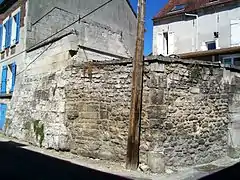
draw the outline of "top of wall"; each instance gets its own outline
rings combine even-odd
[[[159,63],[172,64],[176,63],[177,64],[183,64],[187,65],[198,64],[202,66],[209,66],[219,68],[221,67],[221,64],[214,62],[198,60],[188,59],[181,59],[176,57],[176,58],[160,56],[148,56],[144,58],[144,63],[154,63],[158,62]],[[123,58],[121,59],[110,60],[100,61],[95,61],[91,62],[92,64],[99,65],[130,65],[133,63],[133,59],[131,58]],[[86,62],[82,62],[83,64]],[[89,63],[88,61],[87,63]]]

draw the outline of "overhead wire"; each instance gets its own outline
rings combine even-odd
[[[43,50],[40,54],[31,61],[23,70],[16,74],[16,76],[20,75],[22,73],[27,70],[28,67],[33,63],[41,56],[51,47],[53,43],[51,43],[47,48]]]
[[[65,27],[61,29],[55,33],[41,41],[30,48],[28,48],[28,51],[41,44],[42,43],[43,43],[47,40],[53,37],[57,34],[68,28],[74,24],[85,18],[98,10],[105,6],[112,1],[114,0],[109,0],[98,7],[96,8],[92,11],[81,17],[80,17],[76,20],[71,23]],[[51,43],[47,48],[43,50],[40,54],[29,63],[23,70],[16,74],[16,76],[20,75],[22,73],[27,70],[28,67],[33,63],[41,56],[51,47],[53,43]],[[27,51],[26,49],[25,51]]]
[[[108,4],[114,0],[108,0],[108,1],[102,4],[88,13],[81,17],[79,16],[77,20],[74,21],[58,31],[44,39],[30,47],[8,58],[1,61],[0,62],[1,63],[8,61],[8,60],[13,58],[25,52],[29,51],[35,47],[39,45],[49,39],[53,37],[66,29],[70,27],[76,23],[81,21],[83,19],[97,11]]]

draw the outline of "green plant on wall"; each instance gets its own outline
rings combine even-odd
[[[33,128],[36,138],[36,139],[39,143],[40,147],[42,147],[42,143],[44,139],[44,124],[40,123],[40,120],[34,120],[33,123]]]

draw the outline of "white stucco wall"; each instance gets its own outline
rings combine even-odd
[[[220,7],[220,9],[216,9],[215,13],[203,11],[198,13],[199,16],[198,21],[198,38],[197,38],[197,26],[197,22],[195,17],[184,17],[184,15],[180,15],[177,19],[170,18],[166,20],[159,20],[159,22],[155,22],[153,29],[153,54],[156,55],[158,50],[159,46],[157,42],[157,34],[163,32],[168,32],[166,31],[174,32],[174,53],[177,54],[196,51],[197,46],[197,50],[201,50],[202,43],[204,43],[207,41],[214,41],[214,32],[219,32],[219,48],[223,48],[230,47],[231,39],[231,29],[230,25],[232,20],[240,20],[240,4],[229,7]],[[197,39],[199,40],[196,44]]]

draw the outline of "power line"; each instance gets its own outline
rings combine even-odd
[[[20,75],[22,73],[26,70],[27,70],[28,67],[33,63],[42,55],[51,47],[53,43],[51,43],[47,48],[43,50],[40,54],[29,63],[23,70],[16,74],[16,76]]]
[[[106,2],[96,8],[85,15],[81,17],[80,17],[76,20],[71,23],[58,31],[57,32],[53,34],[41,41],[32,46],[27,49],[26,49],[21,52],[17,54],[15,54],[15,55],[0,62],[1,63],[8,61],[8,60],[17,56],[32,49],[45,41],[53,37],[57,34],[63,31],[76,23],[81,21],[83,19],[97,11],[108,4],[114,0],[110,0]]]
[[[103,7],[109,3],[113,1],[114,0],[110,0],[106,2],[101,5],[95,9],[83,16],[78,18],[78,19],[74,21],[68,25],[61,29],[55,33],[53,34],[41,41],[29,48],[29,50],[30,50],[36,46],[51,38],[57,34],[61,32],[70,27],[76,23],[90,15]]]

